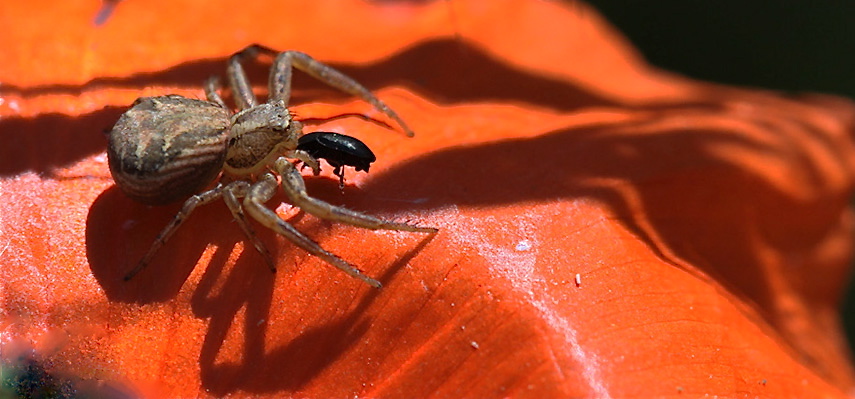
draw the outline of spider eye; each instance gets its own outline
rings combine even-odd
[[[290,124],[288,118],[280,115],[280,118],[278,118],[270,124],[270,128],[275,131],[280,132],[280,131],[284,131],[288,128]]]

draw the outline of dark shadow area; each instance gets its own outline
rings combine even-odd
[[[158,252],[148,266],[130,281],[123,281],[123,277],[146,253],[160,232],[180,210],[182,203],[160,206],[148,206],[135,202],[122,193],[115,185],[100,194],[90,208],[87,220],[86,239],[87,257],[94,276],[112,301],[144,304],[169,300],[177,294],[209,244],[218,248],[209,268],[222,267],[236,242],[244,242],[245,250],[238,263],[247,265],[238,267],[249,269],[252,275],[260,269],[264,278],[273,278],[261,255],[256,252],[234,221],[230,212],[222,201],[198,207]],[[383,207],[372,206],[369,200],[361,199],[371,194],[348,184],[341,193],[336,179],[320,176],[307,178],[308,191],[315,197],[337,205],[356,203],[367,206],[365,212],[378,211]],[[278,236],[251,219],[256,233],[276,258],[288,255],[276,253]],[[318,221],[307,228],[300,229],[308,236],[322,239],[331,222]],[[268,202],[272,205],[287,202],[283,194],[279,194]],[[295,256],[310,256],[289,243],[284,248],[293,248]],[[290,224],[299,222],[305,215],[301,212],[288,220]]]
[[[196,290],[193,295],[192,308],[197,317],[210,319],[209,326],[200,355],[201,377],[204,388],[215,395],[225,395],[238,390],[253,392],[271,392],[283,390],[296,390],[312,379],[343,353],[363,335],[369,324],[367,320],[361,319],[361,309],[350,313],[339,320],[308,329],[284,346],[275,348],[265,348],[265,341],[275,280],[269,273],[258,273],[256,261],[246,260],[258,256],[244,251],[227,276],[223,276],[222,266],[228,255],[228,251],[218,251]],[[243,329],[244,338],[240,363],[217,361],[217,357],[226,341],[229,330],[239,320],[238,313],[243,309],[244,325],[235,327]],[[218,279],[225,279],[222,288],[214,294],[214,286]],[[299,249],[294,249],[284,256],[296,256]]]
[[[91,206],[87,220],[86,239],[87,257],[93,274],[111,301],[143,304],[167,301],[175,297],[209,245],[217,248],[205,272],[206,278],[217,279],[235,244],[243,241],[244,249],[234,269],[245,270],[248,276],[231,280],[238,286],[244,285],[241,281],[254,279],[273,280],[275,276],[235,222],[223,200],[197,207],[184,223],[156,254],[147,267],[129,281],[122,280],[125,274],[133,268],[149,249],[157,236],[179,211],[181,203],[159,206],[147,206],[129,199],[115,185],[101,194]],[[251,220],[256,234],[270,251],[274,258],[310,256],[270,230]],[[325,192],[334,195],[324,199],[334,203],[345,197],[359,197],[359,189],[346,186],[344,195],[338,192],[337,180],[318,176],[316,184],[325,187]],[[330,222],[319,222],[300,229],[307,235],[321,239],[327,232]],[[287,200],[281,195],[276,195],[269,203],[273,207]],[[286,220],[292,224],[301,221],[305,215],[301,212]],[[290,252],[283,254],[276,252],[284,247]],[[287,243],[281,246],[279,240]]]
[[[855,80],[851,77],[855,66],[855,2],[749,2],[730,0],[711,2],[661,1],[589,0],[591,4],[632,41],[653,65],[696,78],[724,83],[791,91],[814,91],[839,94],[855,99]],[[855,280],[848,282],[849,287],[841,309],[850,347],[855,340]]]
[[[440,103],[461,103],[482,101],[527,103],[567,111],[587,106],[610,105],[608,101],[565,82],[522,72],[493,59],[476,48],[451,39],[421,43],[392,58],[365,66],[331,65],[373,90],[399,84]],[[0,176],[11,176],[27,171],[49,174],[56,168],[65,166],[106,149],[106,134],[126,108],[110,107],[87,115],[73,117],[57,114],[47,114],[32,118],[13,117],[0,119],[0,138],[4,143],[0,150]],[[209,76],[225,74],[225,58],[188,62],[162,71],[138,74],[123,78],[97,78],[83,85],[53,85],[24,88],[7,85],[0,86],[0,92],[17,94],[25,97],[52,94],[78,95],[85,91],[101,87],[139,89],[150,86],[199,87],[199,98],[203,97],[202,84]],[[298,104],[310,101],[343,99],[347,97],[302,73],[295,73],[292,103]],[[253,83],[260,86],[266,86],[270,59],[246,67]],[[51,143],[49,151],[41,150],[45,143]],[[310,123],[320,121],[304,114]]]
[[[657,117],[648,122],[557,131],[532,138],[509,140],[468,147],[451,148],[419,157],[369,181],[362,189],[375,197],[400,197],[401,184],[406,184],[405,197],[425,202],[383,203],[385,210],[437,209],[453,205],[477,208],[524,202],[547,202],[559,198],[594,201],[612,210],[629,229],[634,232],[666,261],[674,263],[667,254],[675,253],[725,284],[736,294],[774,313],[777,305],[772,292],[762,283],[769,280],[758,267],[752,242],[756,242],[757,227],[765,227],[759,234],[771,244],[780,246],[783,253],[806,251],[828,233],[816,226],[834,226],[846,202],[829,203],[827,197],[805,202],[781,191],[771,182],[720,156],[723,148],[752,152],[764,157],[788,157],[780,151],[725,130],[697,129],[659,131],[651,135],[637,135],[636,130],[656,129]],[[763,315],[772,326],[783,317],[767,313]],[[370,207],[357,201],[348,201],[358,208]]]
[[[438,103],[460,103],[484,101],[525,103],[562,110],[571,110],[585,106],[610,105],[609,101],[561,80],[525,73],[494,59],[476,47],[450,39],[421,42],[390,58],[362,66],[329,64],[372,90],[394,85],[402,85]],[[30,96],[50,94],[80,94],[85,90],[97,88],[141,88],[152,86],[198,87],[201,99],[203,82],[212,75],[225,76],[226,58],[220,58],[183,63],[162,71],[143,73],[121,78],[97,78],[83,85],[53,85],[23,88],[4,84],[1,92]],[[295,73],[294,79],[292,103],[331,98],[343,98],[347,96],[301,73]],[[267,59],[254,65],[247,64],[247,72],[254,85],[266,87],[271,61]]]
[[[748,2],[733,0],[710,2],[662,1],[590,0],[591,4],[621,30],[639,49],[650,62],[660,67],[696,78],[724,83],[763,87],[794,91],[818,91],[855,96],[855,79],[851,78],[855,63],[855,55],[851,50],[855,45],[855,3],[847,2],[808,3],[804,2]]]
[[[124,110],[123,108],[109,107],[97,112],[75,117],[59,114],[45,114],[34,118],[8,117],[0,119],[0,140],[3,144],[0,148],[0,177],[17,175],[26,171],[49,175],[56,169],[70,165],[86,157],[105,151],[107,140],[105,133],[109,131]]]
[[[334,321],[307,330],[286,345],[268,350],[264,346],[267,322],[254,324],[253,320],[267,320],[270,316],[270,299],[273,294],[273,279],[248,267],[242,265],[246,251],[235,265],[225,284],[228,290],[222,290],[215,296],[210,296],[215,281],[223,270],[211,270],[205,274],[193,297],[193,309],[197,316],[211,319],[200,358],[203,386],[215,395],[226,395],[238,390],[262,394],[271,392],[299,390],[335,361],[362,337],[370,325],[370,321],[363,317],[364,310],[376,299],[381,290],[372,289],[362,297],[354,310]],[[245,337],[242,363],[217,363],[216,358],[241,308],[245,309],[243,330]],[[386,280],[407,264],[430,240],[423,241],[394,264],[387,268],[380,280]]]
[[[169,300],[176,295],[209,243],[229,249],[242,237],[236,237],[231,231],[231,215],[222,202],[198,208],[156,255],[148,266],[130,281],[123,281],[124,275],[132,269],[148,250],[161,230],[169,223],[181,207],[181,203],[158,207],[152,207],[136,203],[114,186],[101,194],[91,206],[87,220],[86,237],[87,258],[93,274],[111,301],[126,302],[144,304]],[[260,256],[257,261],[267,271]]]

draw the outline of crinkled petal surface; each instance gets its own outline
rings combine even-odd
[[[822,95],[786,95],[696,82],[651,68],[593,9],[583,3],[524,0],[405,2],[332,1],[228,2],[216,0],[125,1],[97,25],[98,3],[6,1],[0,8],[0,187],[0,360],[7,371],[29,361],[79,393],[105,397],[532,397],[648,398],[681,397],[843,398],[855,380],[836,312],[852,258],[853,106],[846,100]],[[438,235],[365,230],[317,219],[275,199],[267,204],[304,233],[385,284],[379,291],[349,277],[256,224],[259,235],[276,256],[278,272],[272,275],[220,202],[200,208],[134,280],[121,280],[181,206],[150,207],[132,202],[114,186],[106,163],[104,134],[137,96],[175,93],[202,99],[202,81],[225,72],[225,57],[250,43],[304,51],[360,80],[398,111],[417,133],[411,140],[368,106],[298,74],[291,108],[310,130],[342,131],[364,140],[379,157],[370,174],[349,172],[343,196],[332,173],[306,177],[309,192],[321,199],[386,218],[439,227]],[[264,95],[269,59],[247,67],[259,93]]]

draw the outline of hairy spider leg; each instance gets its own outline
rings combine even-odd
[[[407,136],[412,137],[414,133],[397,113],[365,87],[353,79],[333,68],[317,61],[307,54],[297,51],[285,51],[281,53],[269,48],[258,45],[252,45],[230,57],[230,72],[233,65],[237,65],[236,71],[243,71],[239,65],[242,58],[247,57],[256,57],[260,52],[275,57],[273,65],[270,71],[269,84],[269,97],[268,102],[282,101],[286,108],[289,104],[291,93],[292,69],[297,68],[318,80],[344,92],[356,96],[372,105],[392,119],[401,127]],[[238,84],[246,84],[245,80],[241,83],[238,78]],[[248,96],[252,96],[251,89]],[[248,103],[252,102],[247,98]]]

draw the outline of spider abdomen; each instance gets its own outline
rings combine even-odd
[[[153,205],[170,203],[196,193],[211,183],[221,171],[227,150],[229,117],[228,111],[215,103],[170,95],[166,96],[140,98],[133,105],[117,122],[110,133],[107,153],[111,173],[119,188],[131,198],[142,203]]]

